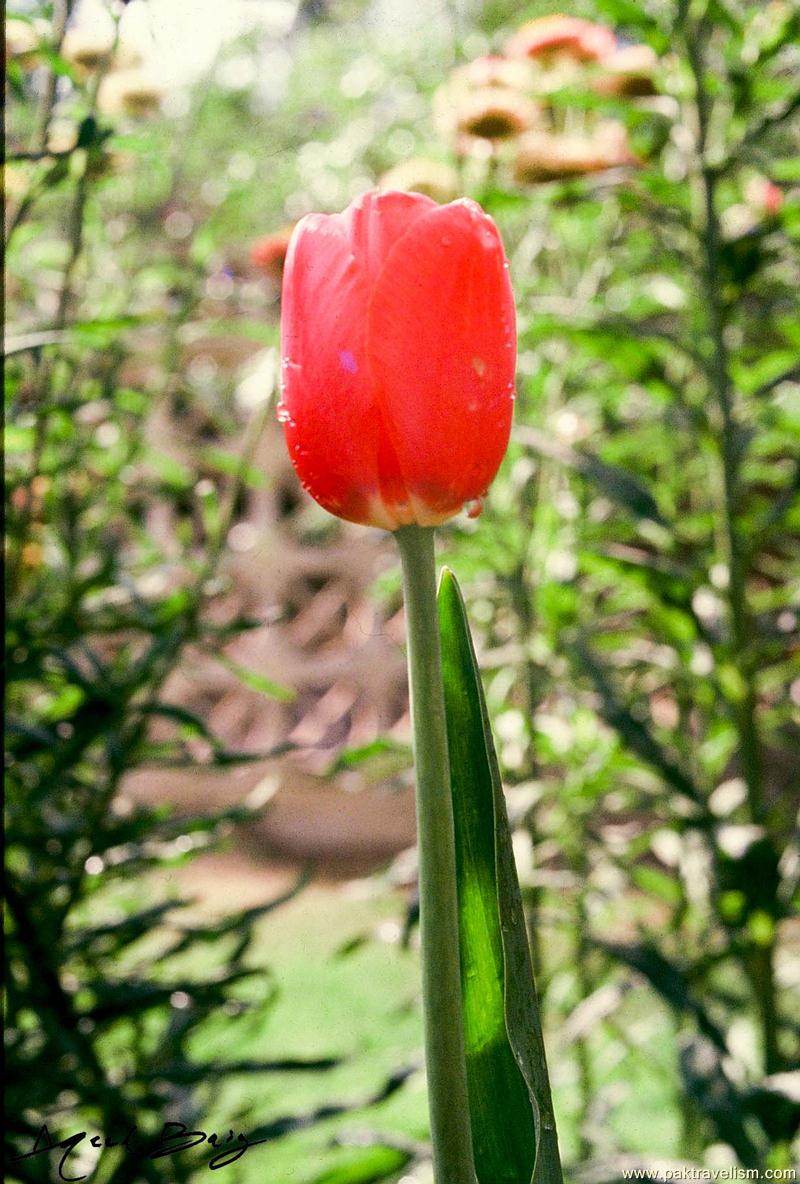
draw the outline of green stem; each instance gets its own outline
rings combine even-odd
[[[57,95],[58,73],[51,67],[48,71],[37,117],[37,125],[34,140],[34,148],[42,152],[46,150],[49,131]],[[56,0],[53,6],[52,21],[52,44],[56,53],[60,52],[66,26],[71,10],[74,6],[72,0]]]
[[[733,708],[743,776],[747,788],[749,809],[753,823],[766,827],[770,821],[763,791],[763,765],[757,713],[757,660],[755,634],[747,600],[747,560],[739,521],[742,449],[741,429],[736,417],[726,335],[727,311],[719,265],[722,237],[717,208],[717,170],[708,162],[708,143],[711,120],[711,102],[706,82],[705,42],[707,27],[702,23],[686,32],[687,57],[694,77],[699,181],[702,197],[699,234],[702,253],[701,280],[712,349],[708,369],[709,386],[719,408],[721,424],[721,451],[723,482],[723,510],[729,572],[728,599],[730,622],[730,656],[742,676],[743,693]],[[750,969],[751,982],[760,1017],[766,1073],[774,1073],[782,1066],[777,1037],[777,1003],[774,973],[775,939],[765,947],[757,948]]]
[[[747,573],[738,520],[740,496],[741,432],[735,413],[726,336],[726,312],[719,266],[721,233],[716,206],[717,171],[707,162],[708,138],[711,114],[703,52],[703,29],[698,27],[687,34],[687,56],[694,76],[698,140],[697,148],[702,207],[698,229],[702,253],[701,282],[712,349],[708,367],[709,386],[720,412],[723,489],[723,512],[729,571],[728,598],[730,615],[732,656],[743,678],[744,692],[735,710],[743,773],[753,822],[760,824],[766,822],[762,788],[762,763],[756,715],[757,698],[755,683],[756,664],[753,653],[753,633],[747,602]]]
[[[593,1150],[593,1140],[589,1134],[590,1121],[593,1117],[592,1107],[595,1096],[595,1078],[589,1037],[585,1033],[576,1040],[576,1054],[578,1065],[580,1106],[579,1115],[579,1162],[591,1160]],[[576,899],[576,938],[575,963],[581,1000],[589,999],[596,987],[589,965],[590,946],[587,938],[589,926],[583,885],[588,883],[588,858],[583,853],[580,860],[580,886]]]
[[[436,598],[434,531],[428,527],[406,526],[396,532],[402,563],[407,628],[408,662],[416,774],[423,1016],[435,1184],[475,1184],[469,1113],[462,1019],[454,830]]]

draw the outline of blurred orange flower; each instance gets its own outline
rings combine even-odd
[[[562,54],[583,61],[598,61],[615,50],[616,44],[615,34],[608,27],[590,22],[580,18],[558,14],[551,14],[525,23],[511,36],[504,49],[509,58],[539,58]]]
[[[80,70],[88,72],[107,66],[110,62],[114,48],[114,34],[113,25],[91,24],[93,25],[76,25],[67,29],[61,47],[61,56]]]
[[[102,112],[109,115],[126,115],[132,117],[144,117],[158,112],[164,92],[163,85],[152,70],[141,68],[126,68],[113,71],[103,78],[98,94],[98,104]]]
[[[440,203],[446,203],[455,199],[459,193],[459,183],[457,174],[452,167],[440,161],[419,157],[415,157],[395,165],[380,177],[378,184],[382,191],[396,190],[423,194]]]
[[[766,217],[775,217],[781,212],[784,202],[784,196],[780,187],[766,177],[758,175],[750,178],[745,187],[745,198],[752,209]]]
[[[530,63],[518,60],[513,60],[497,55],[484,55],[456,68],[451,74],[449,81],[454,87],[463,84],[465,88],[501,87],[524,91],[529,87],[532,78]]]
[[[26,69],[35,67],[39,63],[38,50],[47,45],[52,36],[48,22],[40,18],[32,21],[15,18],[10,18],[5,21],[5,59],[7,63],[13,60]]]
[[[630,148],[625,127],[616,121],[601,122],[591,135],[562,135],[540,131],[530,131],[520,138],[514,165],[514,177],[520,183],[533,183],[566,179],[618,167],[640,163]]]
[[[540,116],[540,108],[522,89],[530,85],[531,77],[524,63],[507,62],[498,64],[498,59],[484,57],[454,70],[433,97],[433,119],[439,132],[453,143],[461,156],[472,151],[475,141],[481,141],[490,153],[492,142],[514,137],[535,124]]]
[[[610,95],[630,97],[639,97],[653,95],[657,90],[654,79],[654,75],[658,61],[656,54],[649,46],[641,44],[618,47],[601,61],[603,73],[592,81],[593,89],[600,93]]]
[[[484,87],[464,95],[455,107],[454,112],[457,132],[489,140],[505,139],[519,134],[534,124],[539,116],[539,107],[525,96],[503,87]]]
[[[289,243],[294,227],[293,225],[287,225],[272,233],[257,239],[251,246],[249,255],[251,263],[264,272],[277,283],[281,281]]]

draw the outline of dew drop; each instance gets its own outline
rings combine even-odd
[[[471,499],[464,503],[464,509],[467,515],[471,519],[475,519],[479,517],[483,510],[484,506],[484,502],[482,497],[477,497],[479,498]]]
[[[451,245],[453,240],[450,236],[444,235],[440,238],[440,243],[443,247],[447,247]]]
[[[276,415],[278,422],[283,423],[291,423],[291,416],[288,408],[284,405],[279,405]]]

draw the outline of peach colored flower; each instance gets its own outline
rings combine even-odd
[[[427,196],[440,203],[446,203],[455,199],[459,192],[459,184],[457,174],[452,167],[440,161],[419,157],[415,157],[395,165],[380,177],[378,184],[379,188],[384,191],[394,190],[419,193]]]
[[[454,145],[460,155],[470,154],[474,148],[484,148],[491,154],[494,142],[514,137],[535,124],[539,116],[539,108],[528,96],[510,87],[502,86],[469,86],[464,74],[459,71],[454,73],[433,97],[433,122],[440,134]]]
[[[602,73],[592,81],[593,89],[598,93],[617,96],[634,97],[648,96],[657,93],[654,77],[658,62],[657,56],[649,46],[641,44],[620,47],[601,60]]]
[[[779,186],[764,176],[757,175],[750,178],[745,185],[745,198],[752,209],[766,217],[775,217],[781,212],[784,202],[783,192]]]
[[[523,95],[501,87],[483,87],[466,95],[453,107],[457,131],[468,135],[490,140],[506,139],[517,135],[536,123],[539,113],[537,105]]]
[[[497,55],[485,55],[456,68],[450,75],[449,81],[454,87],[463,85],[467,90],[487,87],[502,87],[523,92],[530,86],[532,76],[530,63],[519,60],[513,60]]]
[[[112,24],[107,27],[96,24],[90,25],[76,25],[67,29],[61,45],[61,56],[81,71],[88,72],[107,66],[110,62],[114,46],[114,33]]]
[[[10,18],[5,21],[5,56],[6,62],[14,61],[26,69],[35,67],[39,63],[38,49],[52,39],[50,27],[47,21],[41,18],[30,21],[14,18]]]
[[[639,164],[638,160],[631,151],[624,126],[614,121],[601,122],[591,135],[563,135],[540,131],[530,131],[520,138],[513,167],[515,179],[519,182],[528,184],[556,180],[561,180],[604,171],[611,168]]]
[[[114,115],[125,115],[133,117],[145,117],[158,112],[164,92],[161,82],[152,71],[142,68],[127,68],[113,71],[103,78],[98,94],[98,105],[105,114]]]
[[[587,21],[580,18],[561,14],[552,14],[526,22],[511,36],[504,49],[509,58],[546,58],[556,54],[565,54],[583,62],[599,61],[616,48],[616,38],[612,30],[605,26]]]

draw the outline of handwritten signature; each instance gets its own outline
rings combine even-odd
[[[86,1179],[87,1175],[67,1175],[68,1161],[79,1146],[88,1138],[88,1146],[99,1150],[121,1148],[142,1158],[157,1159],[187,1151],[204,1144],[215,1151],[207,1165],[210,1170],[217,1170],[236,1162],[251,1148],[267,1141],[266,1139],[249,1139],[244,1133],[229,1130],[226,1136],[199,1130],[190,1130],[183,1122],[169,1121],[164,1123],[161,1131],[154,1141],[140,1136],[136,1126],[131,1127],[122,1139],[115,1139],[99,1134],[89,1135],[88,1131],[78,1131],[58,1141],[51,1135],[46,1124],[39,1130],[31,1150],[13,1157],[14,1163],[45,1155],[55,1150],[63,1150],[58,1167],[58,1179],[71,1184]]]

